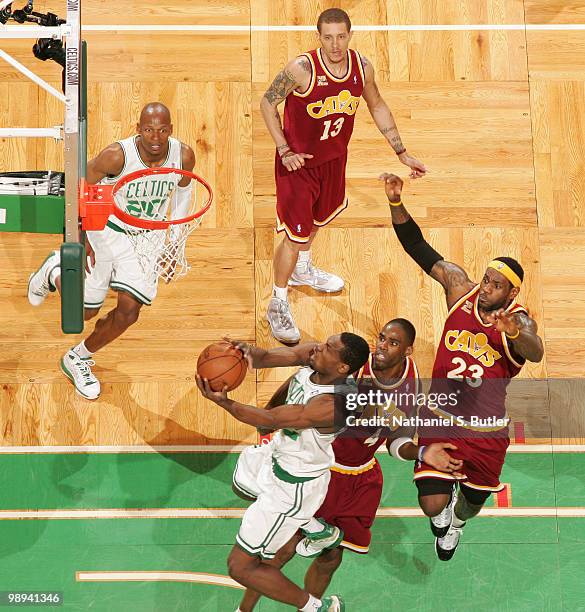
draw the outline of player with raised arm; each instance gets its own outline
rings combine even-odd
[[[326,9],[318,18],[317,27],[320,47],[292,59],[276,77],[262,99],[260,108],[268,130],[276,145],[275,172],[277,207],[277,230],[284,232],[283,240],[275,251],[273,264],[274,282],[272,297],[268,307],[267,317],[273,336],[285,344],[295,344],[301,337],[288,304],[288,285],[306,285],[321,292],[338,292],[344,287],[344,281],[339,277],[314,267],[311,261],[311,244],[319,228],[327,224],[348,206],[345,191],[345,172],[348,144],[352,134],[355,114],[362,96],[375,122],[401,162],[411,168],[411,176],[416,177],[426,174],[425,166],[406,151],[391,112],[377,88],[372,63],[349,46],[352,35],[350,18],[342,9]],[[277,107],[285,100],[284,126]]]
[[[537,324],[517,301],[524,275],[521,265],[511,257],[496,257],[489,263],[480,283],[473,282],[459,265],[447,261],[426,242],[419,227],[406,210],[401,201],[403,181],[393,174],[382,174],[389,203],[393,227],[404,249],[424,271],[443,286],[449,311],[437,351],[433,368],[431,391],[454,391],[458,399],[453,408],[436,405],[427,410],[426,416],[438,416],[452,423],[450,427],[435,427],[419,428],[419,444],[423,447],[431,442],[444,441],[452,442],[457,448],[451,455],[463,461],[461,478],[439,472],[424,461],[416,462],[414,478],[418,489],[420,506],[430,519],[437,555],[442,561],[451,559],[458,545],[465,522],[477,515],[491,493],[503,489],[499,479],[509,441],[505,406],[506,388],[512,378],[518,374],[526,361],[539,362],[543,357],[543,343],[537,332]],[[458,481],[460,493],[458,497],[455,489]]]
[[[364,418],[376,415],[384,418],[384,426],[363,427],[355,425],[346,429],[332,442],[335,458],[326,498],[315,514],[316,518],[341,529],[345,533],[339,546],[323,550],[318,535],[294,536],[278,553],[275,560],[281,566],[288,562],[296,552],[305,557],[315,557],[305,576],[305,589],[316,597],[322,597],[342,561],[344,549],[367,555],[371,539],[371,530],[380,501],[383,487],[383,474],[375,453],[384,443],[395,460],[414,461],[419,457],[420,448],[413,442],[414,428],[407,420],[416,417],[416,405],[408,399],[420,392],[418,371],[412,355],[416,331],[414,327],[407,319],[397,318],[388,322],[380,331],[374,351],[370,355],[367,362],[356,375],[359,393],[368,394],[368,390],[379,390],[384,394],[382,405],[370,406],[354,416]],[[423,449],[424,461],[439,471],[456,474],[462,462],[449,456],[449,450],[457,448],[449,443],[431,443]],[[248,588],[239,607],[239,612],[251,612],[261,595]]]
[[[86,251],[91,264],[87,266],[84,290],[84,319],[89,320],[97,315],[110,288],[117,292],[117,304],[106,316],[98,320],[92,333],[76,346],[67,351],[61,360],[61,369],[74,385],[77,392],[86,399],[94,400],[100,395],[100,383],[91,370],[93,354],[117,338],[138,320],[140,310],[143,305],[150,305],[157,293],[157,281],[148,277],[140,265],[128,236],[116,217],[110,216],[103,231],[89,231],[86,235]],[[160,103],[148,103],[142,110],[136,127],[137,135],[112,143],[87,164],[86,180],[90,184],[113,184],[129,173],[146,168],[171,167],[192,171],[195,163],[194,151],[190,147],[171,136],[173,129],[169,108]],[[162,199],[173,193],[172,205],[177,219],[182,217],[181,211],[187,208],[191,199],[191,178],[173,174],[175,184],[169,186],[169,175],[150,175],[139,184],[149,196],[160,190]],[[61,288],[60,251],[54,251],[46,259],[37,271],[31,275],[28,287],[28,300],[34,307],[42,304],[50,291]],[[140,191],[126,197],[127,212],[138,215],[144,209]],[[147,204],[153,204],[150,196]]]
[[[349,383],[348,377],[362,367],[368,359],[369,347],[364,339],[352,333],[343,333],[328,338],[324,344],[312,343],[269,351],[235,342],[247,355],[255,368],[302,366],[280,389],[278,395],[286,398],[283,404],[266,410],[232,401],[225,391],[213,392],[207,381],[197,376],[197,384],[203,396],[216,403],[242,422],[258,427],[279,430],[269,444],[247,448],[241,454],[235,469],[233,479],[234,490],[241,496],[255,501],[245,512],[235,545],[228,558],[229,574],[233,579],[262,595],[293,606],[305,612],[323,611],[338,612],[344,609],[343,601],[336,595],[319,599],[297,586],[283,575],[273,557],[301,528],[311,534],[318,534],[320,550],[338,545],[343,535],[339,529],[316,520],[314,514],[325,498],[334,457],[331,445],[347,420],[346,395],[357,388]]]

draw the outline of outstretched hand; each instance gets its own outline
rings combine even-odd
[[[410,178],[416,179],[425,175],[427,170],[424,164],[415,158],[411,156],[405,152],[398,156],[398,158],[403,164],[407,166],[411,169]]]
[[[383,173],[379,176],[379,180],[384,181],[385,191],[389,201],[393,203],[397,203],[401,201],[401,195],[403,184],[402,179],[396,175],[388,173]]]
[[[519,332],[519,327],[513,313],[508,312],[503,309],[499,309],[492,312],[487,315],[487,322],[492,323],[499,332],[503,332],[510,336],[514,336]]]

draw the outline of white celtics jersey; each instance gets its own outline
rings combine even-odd
[[[322,434],[314,428],[298,430],[287,429],[278,431],[271,442],[273,449],[272,455],[280,467],[293,476],[304,477],[317,477],[328,471],[334,462],[334,455],[332,445],[337,433]],[[347,390],[338,385],[317,385],[310,380],[315,370],[309,367],[304,367],[295,374],[290,383],[286,400],[286,404],[306,404],[311,398],[323,394],[337,394],[352,390],[348,385]]]
[[[180,175],[175,174],[163,175],[148,176],[129,183],[120,189],[117,199],[118,205],[127,212],[138,217],[149,219],[160,219],[159,208],[167,202],[169,195],[173,192],[181,178]],[[104,177],[99,184],[114,184],[122,177],[136,171],[149,168],[144,162],[140,156],[137,144],[138,135],[117,141],[123,149],[124,157],[124,167],[118,176],[112,177]],[[169,137],[168,142],[169,146],[167,156],[164,162],[159,167],[182,168],[181,142],[175,138]],[[114,216],[110,216],[107,225],[111,227],[112,223],[120,228],[126,225]]]

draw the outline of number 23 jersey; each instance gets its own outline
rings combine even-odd
[[[365,84],[365,77],[361,58],[358,52],[352,49],[347,49],[347,70],[344,76],[337,78],[326,67],[322,49],[307,51],[301,56],[311,64],[311,79],[308,89],[301,93],[294,91],[286,98],[284,114],[284,133],[288,144],[294,152],[311,154],[314,158],[305,160],[305,166],[309,168],[318,166],[328,161],[345,155],[353,130],[355,116]]]
[[[478,310],[479,284],[453,305],[448,314],[437,351],[432,374],[433,379],[431,391],[455,391],[458,395],[458,410],[452,411],[448,409],[449,413],[469,416],[469,413],[478,411],[484,415],[505,416],[506,388],[510,380],[518,374],[524,364],[524,359],[514,353],[511,344],[504,333],[497,330],[493,324],[486,324],[481,320]],[[513,301],[505,310],[510,313],[527,312],[524,307]]]

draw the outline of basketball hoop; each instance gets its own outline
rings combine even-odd
[[[148,279],[154,282],[160,277],[166,282],[186,274],[189,268],[185,255],[185,245],[188,237],[200,223],[212,204],[213,196],[212,189],[206,181],[192,172],[180,169],[163,167],[142,169],[124,176],[113,185],[89,185],[83,182],[80,189],[80,210],[81,226],[83,230],[102,230],[107,226],[111,229],[125,233],[133,247],[140,265]],[[191,178],[191,192],[181,193],[177,183],[185,177]]]

